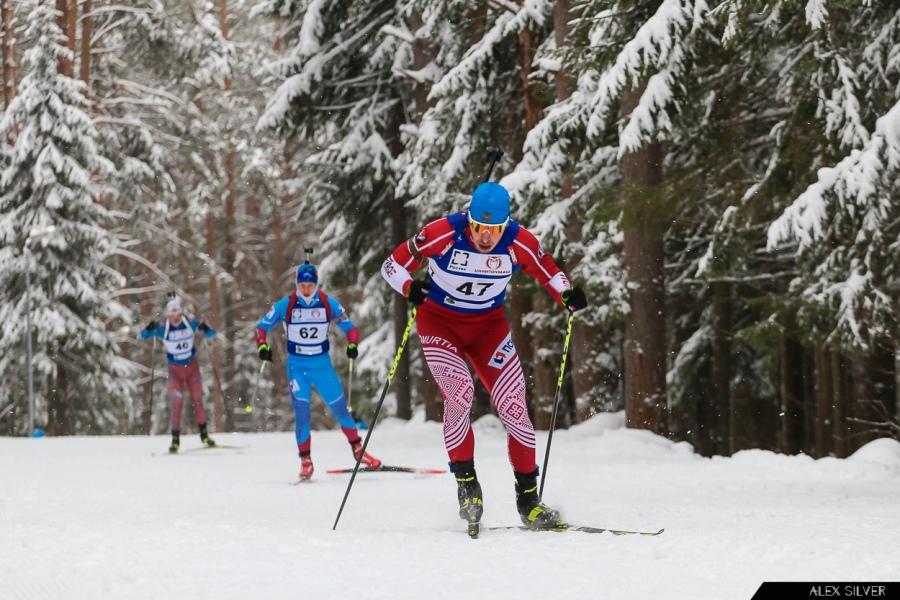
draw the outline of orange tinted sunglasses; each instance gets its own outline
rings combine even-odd
[[[470,219],[470,227],[473,232],[477,234],[483,230],[487,230],[492,235],[498,235],[502,233],[508,223],[504,223],[497,225],[485,224]]]

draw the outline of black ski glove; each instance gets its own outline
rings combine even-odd
[[[407,297],[409,302],[417,306],[424,303],[431,288],[428,281],[413,280],[413,281],[409,288]]]
[[[350,359],[356,359],[359,353],[357,344],[353,343],[349,343],[346,349],[347,357]]]
[[[587,307],[587,301],[584,292],[580,287],[577,286],[573,288],[562,292],[561,297],[564,304],[571,313]]]
[[[258,345],[258,355],[261,361],[265,361],[272,362],[272,349],[270,345],[266,343]]]
[[[205,333],[211,329],[208,324],[204,321],[201,321],[198,327],[200,331]]]
[[[151,320],[146,326],[145,330],[151,331],[155,330],[158,328],[159,324],[156,320]]]

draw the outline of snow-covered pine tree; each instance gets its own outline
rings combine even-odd
[[[621,262],[622,239],[618,219],[619,210],[609,201],[618,177],[613,136],[586,148],[583,138],[589,115],[583,98],[593,77],[581,77],[586,72],[583,58],[577,59],[585,43],[575,26],[584,10],[577,3],[570,9],[568,0],[557,0],[553,9],[554,36],[543,43],[535,57],[535,71],[530,78],[554,90],[555,96],[539,122],[527,133],[521,158],[514,171],[503,178],[503,183],[516,192],[521,205],[529,207],[533,231],[558,260],[564,261],[573,281],[585,287],[593,307],[576,318],[571,351],[572,389],[576,402],[576,419],[583,419],[600,410],[622,409],[621,370],[621,324],[628,307]]]
[[[269,275],[271,260],[265,235],[281,197],[289,193],[277,185],[278,144],[253,130],[267,90],[257,67],[270,59],[273,33],[269,19],[251,18],[249,5],[204,1],[144,1],[132,3],[94,2],[95,44],[107,49],[94,60],[91,71],[95,117],[101,136],[100,149],[117,166],[117,177],[110,180],[110,205],[123,220],[123,241],[117,252],[127,270],[135,312],[142,315],[138,326],[158,315],[165,292],[176,289],[199,316],[211,320],[221,335],[212,343],[203,343],[200,352],[204,366],[209,358],[214,368],[204,367],[204,382],[216,428],[230,428],[228,404],[247,397],[255,382],[255,359],[250,338],[242,334],[251,326],[276,287],[282,292],[283,268],[274,277]],[[166,418],[165,388],[156,381],[156,402],[148,401],[152,346],[131,337],[126,346],[131,355],[141,357],[144,384],[134,430],[145,431]],[[281,405],[271,403],[264,384],[260,395],[271,419],[252,425],[264,428],[283,425]],[[276,227],[282,239],[296,234],[293,220]],[[225,396],[220,396],[216,372]],[[152,419],[150,407],[158,408]]]
[[[793,241],[799,254],[798,276],[791,284],[791,293],[801,298],[800,321],[814,333],[810,336],[847,349],[868,352],[900,339],[900,325],[896,308],[900,299],[900,205],[897,201],[900,164],[900,103],[896,102],[900,71],[895,54],[900,41],[900,11],[878,2],[852,10],[832,6],[827,11],[823,2],[815,13],[807,12],[808,26],[803,40],[810,60],[816,61],[805,83],[815,95],[815,107],[824,151],[810,167],[822,167],[804,191],[796,196],[768,229],[768,247],[773,250]]]
[[[354,318],[365,319],[367,334],[361,347],[360,371],[370,373],[373,384],[386,374],[392,352],[391,333],[397,339],[407,323],[407,302],[386,290],[379,273],[380,263],[394,245],[411,234],[403,196],[395,192],[402,165],[400,131],[413,120],[413,87],[406,74],[412,62],[412,51],[402,3],[395,0],[323,2],[319,0],[288,2],[269,0],[260,4],[258,9],[281,17],[285,56],[269,67],[280,85],[259,121],[260,128],[273,128],[286,137],[298,136],[306,141],[309,152],[296,158],[295,170],[304,174],[305,202],[300,213],[308,219],[309,233],[319,233],[320,244],[315,257],[330,289],[347,286],[362,303],[351,307]],[[395,384],[398,417],[409,418],[411,411],[408,353],[404,353]]]
[[[507,158],[494,174],[513,191],[515,218],[529,227],[543,227],[538,217],[542,206],[557,202],[556,192],[538,203],[519,177],[504,177],[506,170],[520,159],[523,139],[540,118],[546,95],[545,79],[536,67],[534,57],[551,39],[553,2],[542,0],[519,2],[437,2],[425,0],[415,4],[424,24],[416,36],[425,37],[436,51],[429,76],[435,79],[429,95],[429,107],[416,128],[409,130],[404,174],[400,184],[400,192],[409,195],[420,213],[433,217],[464,208],[484,169],[484,150],[491,145],[504,148]],[[535,286],[527,277],[519,276],[513,282],[510,294],[510,320],[517,349],[533,384],[529,393],[537,428],[548,427],[561,348],[562,315],[546,296],[534,292]]]
[[[24,37],[30,44],[22,59],[23,76],[18,93],[0,122],[0,137],[15,139],[0,179],[0,286],[6,299],[0,305],[0,316],[4,324],[0,331],[0,371],[3,375],[4,396],[24,398],[23,380],[26,314],[25,271],[31,271],[33,332],[36,352],[34,363],[36,396],[40,399],[39,423],[55,434],[113,430],[134,387],[130,362],[122,359],[108,329],[131,320],[128,311],[113,299],[113,291],[123,283],[121,276],[106,263],[116,242],[108,229],[109,214],[102,204],[102,182],[114,169],[96,148],[97,132],[85,110],[84,84],[58,72],[59,59],[72,59],[52,2],[35,0],[22,13],[26,28]],[[32,230],[56,227],[55,236],[25,246]]]

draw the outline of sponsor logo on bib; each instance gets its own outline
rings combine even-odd
[[[470,253],[458,250],[454,250],[448,267],[450,270],[465,271],[469,265]]]

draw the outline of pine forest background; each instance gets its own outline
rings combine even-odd
[[[872,0],[0,0],[3,92],[0,154],[0,433],[17,436],[27,432],[25,378],[26,270],[31,278],[37,424],[53,435],[165,432],[168,424],[163,351],[136,336],[147,320],[160,319],[166,293],[176,290],[194,314],[211,322],[220,335],[197,343],[214,430],[288,430],[293,420],[278,343],[275,367],[259,377],[252,326],[292,285],[293,270],[311,245],[324,289],[342,300],[364,335],[353,395],[354,408],[370,416],[408,311],[379,275],[380,264],[392,248],[430,220],[463,208],[484,169],[484,149],[499,145],[506,154],[495,175],[512,192],[514,217],[535,232],[573,281],[586,289],[591,306],[578,315],[561,407],[562,427],[603,411],[625,410],[627,424],[690,442],[705,456],[752,448],[843,457],[874,436],[900,436],[900,327],[900,1]],[[527,378],[535,427],[548,429],[566,316],[532,280],[515,277],[507,307]],[[407,420],[417,409],[440,421],[440,397],[414,340],[395,380],[386,413]],[[25,245],[30,231],[51,225],[58,235]],[[490,412],[487,394],[479,389],[474,416]],[[347,370],[341,339],[332,355],[341,374]],[[334,426],[315,402],[318,427]]]

